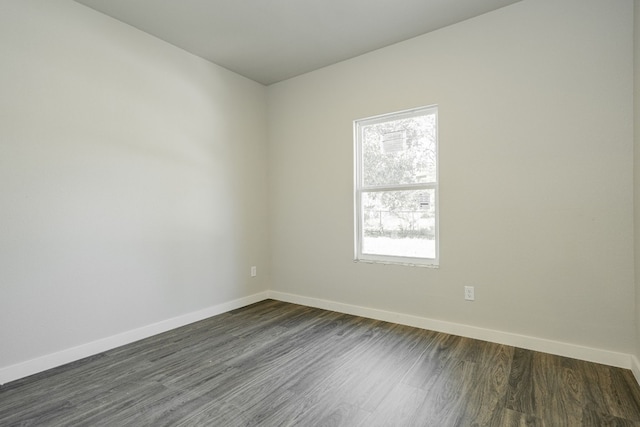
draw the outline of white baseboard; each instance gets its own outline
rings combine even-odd
[[[268,291],[212,306],[205,309],[172,318],[156,323],[88,343],[82,345],[6,367],[0,369],[0,385],[12,381],[96,354],[186,325],[192,323],[264,300],[268,298]]]
[[[631,370],[638,384],[640,384],[640,362],[636,356],[632,356],[631,359]]]
[[[328,310],[426,329],[486,341],[578,359],[628,369],[632,368],[632,355],[544,339],[449,322],[358,306],[274,291],[268,291],[269,298]],[[640,378],[640,365],[636,364],[636,379]]]
[[[628,369],[631,369],[636,379],[640,385],[640,361],[632,355],[549,340],[460,324],[331,301],[274,291],[267,291],[217,305],[92,342],[6,367],[0,369],[0,385],[133,342],[220,314],[270,298],[277,300],[379,320],[507,345]]]

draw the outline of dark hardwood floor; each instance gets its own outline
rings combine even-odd
[[[547,354],[296,305],[268,300],[42,373],[0,386],[0,426],[403,426],[640,426],[640,389],[630,371]]]

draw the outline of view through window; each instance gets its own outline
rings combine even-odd
[[[431,106],[354,121],[355,157],[355,185],[356,237],[355,242],[356,260],[425,265],[438,265],[438,218],[437,107]]]

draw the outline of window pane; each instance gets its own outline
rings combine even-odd
[[[436,182],[436,114],[430,114],[417,116],[366,125],[362,127],[362,177],[364,186],[376,186]]]
[[[435,217],[435,189],[425,189],[423,190],[371,192],[362,192],[362,212],[363,216],[362,229],[363,234],[362,249],[363,254],[396,256],[435,259],[436,253],[435,232],[436,228]]]

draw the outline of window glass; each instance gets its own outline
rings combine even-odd
[[[356,217],[355,256],[357,261],[383,262],[434,266],[438,264],[438,224],[437,107],[427,107],[369,118],[355,121],[355,213]]]

